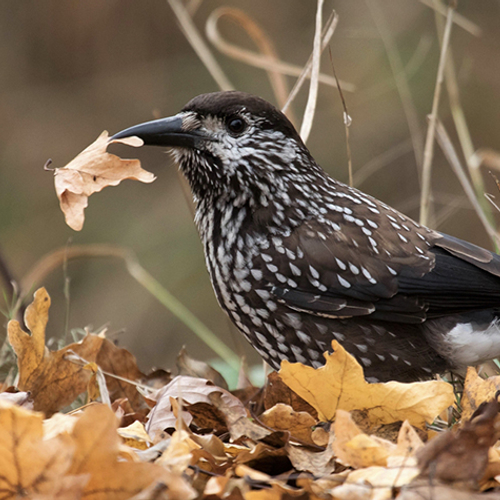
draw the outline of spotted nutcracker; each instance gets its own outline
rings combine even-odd
[[[423,226],[371,196],[331,178],[316,162],[286,116],[261,98],[238,91],[207,93],[191,100],[178,115],[134,126],[116,134],[115,138],[138,136],[148,145],[170,147],[176,162],[189,182],[196,206],[195,220],[204,248],[207,268],[220,305],[244,336],[270,365],[278,370],[282,359],[318,367],[325,363],[323,353],[331,349],[332,338],[337,340],[362,363],[367,379],[411,381],[449,370],[459,371],[500,355],[500,257],[477,246]]]

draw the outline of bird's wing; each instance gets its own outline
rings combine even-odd
[[[279,272],[267,274],[273,295],[291,308],[316,315],[334,317],[370,316],[374,318],[407,323],[421,322],[427,318],[500,306],[500,257],[476,246],[426,229],[392,210],[386,214],[381,213],[375,220],[371,213],[372,227],[366,223],[366,215],[357,217],[354,213],[348,221],[342,220],[341,230],[336,229],[335,221],[329,213],[331,225],[316,219],[305,222],[294,230],[284,243],[290,255],[275,258],[274,264]]]
[[[429,272],[434,267],[434,255],[430,252],[426,228],[420,229],[421,236],[417,235],[417,227],[405,232],[404,242],[393,232],[387,232],[400,241],[388,241],[387,235],[377,235],[374,227],[359,226],[356,219],[343,225],[341,230],[337,230],[335,224],[331,226],[315,219],[302,223],[282,244],[288,251],[280,257],[279,248],[272,264],[266,268],[276,273],[266,273],[266,278],[270,281],[272,292],[279,300],[294,309],[322,316],[345,317],[371,315],[380,319],[390,316],[394,321],[419,322],[424,321],[427,305],[417,296],[398,295],[398,278],[403,274],[417,278]]]

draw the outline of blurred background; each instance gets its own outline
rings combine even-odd
[[[0,250],[5,272],[20,282],[45,255],[67,245],[107,243],[132,249],[144,267],[238,355],[245,354],[250,364],[257,364],[259,359],[221,312],[213,295],[192,214],[170,157],[160,149],[136,149],[114,146],[123,157],[140,157],[143,166],[159,177],[151,186],[129,181],[91,197],[83,230],[77,234],[66,226],[55,195],[52,173],[42,167],[50,157],[55,167],[62,167],[106,129],[112,133],[152,118],[174,114],[193,96],[219,89],[180,29],[172,4],[164,0],[65,0],[17,0],[0,2]],[[422,147],[434,92],[440,48],[435,11],[417,0],[355,0],[325,2],[324,19],[335,8],[340,18],[330,45],[337,77],[357,87],[355,92],[343,91],[352,121],[349,135],[356,186],[413,217],[418,219]],[[65,275],[60,265],[36,284],[45,286],[53,299],[47,336],[62,339],[65,329],[106,326],[118,343],[132,351],[145,371],[154,366],[170,368],[183,344],[194,357],[209,360],[216,355],[127,273],[121,260],[83,258],[67,262],[66,274],[70,279],[69,317],[64,291]],[[500,1],[460,1],[457,12],[467,20],[452,27],[451,46],[462,107],[474,149],[500,149]],[[220,54],[205,37],[205,23],[215,8],[225,5],[244,10],[269,35],[281,60],[303,67],[312,50],[316,2],[299,0],[242,0],[238,1],[194,0],[185,2],[194,23],[233,86],[277,103],[265,72]],[[439,230],[493,249],[493,247],[448,163],[436,145],[432,173],[433,207],[431,225]],[[318,162],[336,179],[348,181],[346,146],[341,103],[337,89],[320,84],[317,111],[308,145]],[[223,18],[219,24],[222,37],[249,50],[256,50],[250,38],[240,27]],[[439,114],[463,159],[450,111],[448,96],[444,87]],[[307,99],[307,84],[292,106],[298,125]],[[489,172],[490,167],[481,170],[486,192],[498,197],[498,189]],[[322,59],[322,72],[332,76],[331,62],[326,50]],[[1,340],[5,337],[6,319],[2,316]],[[8,309],[4,296],[0,298],[0,308]],[[0,285],[9,294],[4,275]],[[413,120],[413,140],[407,119]],[[295,78],[286,79],[291,89]]]

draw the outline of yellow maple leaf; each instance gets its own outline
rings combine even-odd
[[[326,364],[322,368],[316,369],[297,363],[282,362],[279,375],[288,386],[317,410],[320,420],[333,421],[337,409],[365,411],[372,425],[381,425],[407,419],[413,426],[422,427],[427,422],[432,422],[440,413],[454,403],[454,393],[451,385],[441,381],[433,381],[409,383],[402,383],[393,381],[385,383],[369,383],[365,380],[362,368],[352,356],[336,341],[332,341],[333,354],[325,354]]]

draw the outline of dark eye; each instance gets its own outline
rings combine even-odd
[[[240,134],[246,129],[247,125],[245,121],[241,118],[232,116],[234,117],[229,117],[226,124],[228,131],[233,134]]]

